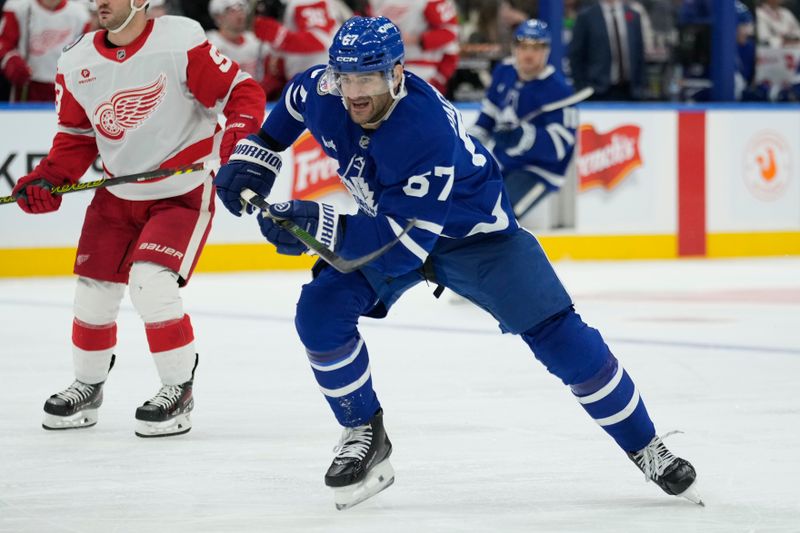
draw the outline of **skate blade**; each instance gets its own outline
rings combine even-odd
[[[135,435],[143,438],[164,437],[179,435],[189,432],[192,426],[189,413],[178,415],[171,419],[166,421],[159,422],[136,420],[137,423],[135,431]]]
[[[692,502],[701,506],[705,507],[705,504],[699,494],[697,490],[697,482],[695,481],[682,493],[678,495]]]
[[[337,510],[343,510],[348,509],[370,498],[392,485],[394,481],[395,475],[394,471],[388,459],[385,460],[373,467],[365,479],[358,483],[334,489],[334,499]]]
[[[94,409],[86,409],[77,412],[69,416],[60,416],[51,414],[45,412],[45,416],[41,426],[47,430],[55,430],[78,429],[92,427],[98,422],[97,409]]]

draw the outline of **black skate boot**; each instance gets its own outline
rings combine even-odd
[[[694,468],[687,460],[674,456],[665,446],[662,439],[676,432],[670,432],[663,437],[655,436],[645,448],[636,452],[628,452],[628,456],[645,475],[646,480],[654,482],[668,494],[683,497],[699,505],[705,506],[696,489],[696,473]]]
[[[189,432],[192,426],[190,415],[194,405],[192,390],[193,386],[194,371],[197,365],[197,358],[192,373],[192,379],[182,384],[176,385],[163,385],[156,395],[137,408],[135,415],[137,423],[135,434],[143,438],[179,435]]]
[[[42,425],[44,429],[51,430],[75,429],[92,427],[97,423],[98,417],[97,412],[103,401],[103,390],[104,381],[96,384],[87,384],[76,379],[68,388],[51,396],[46,401],[44,405],[45,416]],[[116,356],[112,355],[109,371],[113,368]]]
[[[349,508],[373,496],[394,483],[394,471],[389,461],[392,446],[384,429],[381,408],[367,424],[351,428],[345,428],[338,444],[334,450],[337,454],[325,476],[325,485],[334,488],[336,509],[340,510]]]

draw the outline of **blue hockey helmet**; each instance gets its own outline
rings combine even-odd
[[[735,9],[737,26],[742,25],[749,24],[753,24],[754,20],[752,14],[746,5],[740,1],[736,0],[735,5]]]
[[[530,19],[518,25],[514,33],[514,42],[525,42],[544,43],[549,46],[551,42],[551,34],[547,24],[544,22],[537,19]]]
[[[390,70],[395,64],[404,62],[404,46],[398,27],[387,18],[381,17],[353,17],[344,23],[335,36],[329,50],[329,67],[336,73],[353,73],[383,71]]]

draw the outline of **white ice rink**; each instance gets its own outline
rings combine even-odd
[[[0,280],[0,531],[18,533],[107,532],[449,532],[581,531],[590,532],[800,532],[800,258],[785,259],[651,262],[557,263],[557,269],[586,321],[600,329],[613,351],[635,378],[660,433],[683,430],[667,440],[669,447],[695,464],[706,508],[666,495],[649,482],[531,354],[518,338],[500,334],[491,319],[475,309],[432,299],[432,287],[418,286],[382,321],[364,319],[361,330],[370,348],[374,384],[384,406],[387,431],[394,445],[395,485],[352,510],[337,512],[322,479],[340,432],[316,386],[293,327],[293,309],[304,274],[198,275],[182,294],[194,324],[200,358],[195,387],[194,429],[185,436],[147,440],[134,437],[134,409],[159,388],[140,321],[126,299],[120,318],[117,364],[108,380],[97,427],[52,433],[40,428],[43,400],[72,382],[70,344],[73,279]]]

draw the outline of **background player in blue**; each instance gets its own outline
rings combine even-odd
[[[336,508],[348,508],[391,485],[395,475],[389,460],[392,448],[383,424],[383,409],[373,387],[367,346],[357,327],[361,316],[382,317],[405,290],[426,278],[447,287],[494,315],[503,331],[520,335],[544,366],[565,383],[582,406],[644,472],[664,490],[700,502],[693,486],[696,474],[690,463],[671,454],[657,435],[635,384],[611,353],[598,332],[583,322],[535,238],[517,225],[497,165],[487,150],[467,134],[459,113],[431,86],[403,68],[403,43],[397,27],[386,18],[355,18],[346,22],[333,39],[327,67],[312,68],[292,81],[258,133],[242,140],[216,178],[218,194],[227,209],[239,216],[244,209],[239,193],[246,187],[266,197],[280,168],[280,153],[308,127],[328,155],[338,160],[340,176],[360,206],[357,215],[339,215],[333,206],[300,200],[271,206],[267,215],[257,217],[262,232],[283,254],[301,254],[307,248],[274,222],[271,217],[291,219],[345,258],[358,257],[396,239],[410,219],[417,223],[392,249],[360,270],[345,275],[318,261],[312,281],[303,286],[297,305],[295,324],[319,386],[344,432],[324,482],[335,489]]]
[[[550,31],[545,23],[531,18],[519,25],[514,34],[513,58],[507,59],[495,68],[491,84],[483,101],[479,118],[469,132],[488,146],[494,141],[493,153],[501,168],[514,212],[520,218],[549,194],[558,190],[565,183],[565,176],[574,151],[578,121],[578,111],[573,105],[586,96],[575,95],[573,89],[548,61],[551,39]]]

